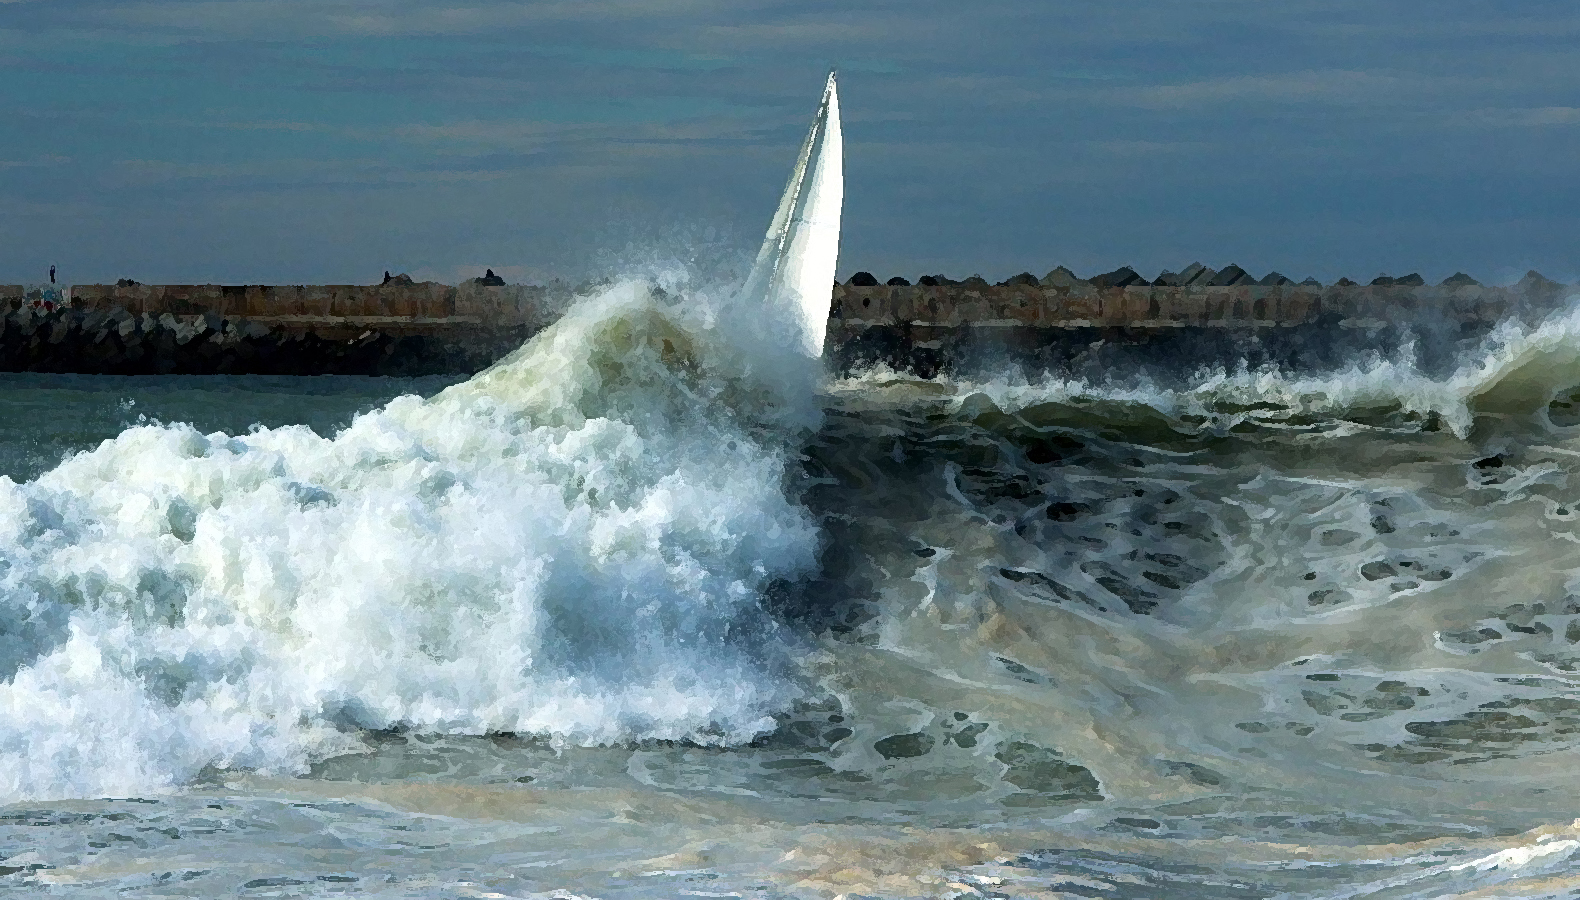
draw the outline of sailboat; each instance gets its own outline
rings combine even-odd
[[[837,262],[843,193],[842,140],[835,72],[830,72],[816,117],[800,150],[788,182],[744,288],[747,297],[785,312],[798,327],[801,352],[818,359],[822,353],[832,298],[832,287]]]

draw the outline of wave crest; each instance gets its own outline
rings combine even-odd
[[[312,760],[358,747],[357,729],[536,733],[575,743],[682,738],[705,743],[741,742],[772,726],[770,715],[796,697],[774,623],[756,602],[773,579],[798,577],[815,565],[816,525],[784,492],[786,454],[817,416],[809,387],[817,373],[759,338],[729,333],[695,296],[677,302],[648,283],[624,281],[589,299],[494,369],[428,400],[404,396],[326,439],[302,426],[206,436],[185,425],[136,427],[23,486],[1,479],[0,631],[17,638],[0,667],[0,801],[130,794],[179,785],[209,767],[300,771]]]

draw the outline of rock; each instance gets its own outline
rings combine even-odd
[[[1423,278],[1419,274],[1413,273],[1409,275],[1396,278],[1383,274],[1369,283],[1373,286],[1419,286],[1425,283]]]
[[[1335,284],[1336,287],[1349,287],[1356,286],[1358,283],[1346,277],[1341,277]]]
[[[852,286],[865,287],[876,286],[879,284],[877,280],[871,273],[863,271],[859,271],[852,276],[846,284]]]
[[[1220,271],[1206,284],[1209,286],[1231,286],[1251,284],[1255,282],[1248,273],[1237,265],[1232,264]]]
[[[963,281],[962,284],[977,287],[981,287],[990,286],[988,282],[979,274],[974,274]]]
[[[1028,272],[1023,272],[1008,279],[999,286],[1038,286],[1038,279],[1032,274]]]
[[[1109,287],[1145,286],[1150,284],[1130,267],[1126,266],[1111,272],[1096,276],[1090,280],[1093,285],[1100,288]]]
[[[1308,277],[1299,283],[1301,286],[1322,287],[1321,283],[1313,277]]]
[[[385,277],[384,284],[411,285],[415,283],[411,277],[407,274],[403,273],[391,277],[387,271]]]
[[[1530,270],[1516,285],[1523,290],[1549,290],[1561,287],[1559,283],[1552,281],[1534,270]]]
[[[122,278],[117,280],[116,285],[118,287],[125,287],[138,286],[140,282],[127,278]]]
[[[1198,262],[1194,262],[1183,270],[1178,275],[1180,285],[1202,287],[1215,284],[1220,272],[1204,266]],[[1244,273],[1237,267],[1231,267],[1238,271]]]
[[[1074,274],[1071,270],[1061,265],[1052,270],[1039,281],[1041,285],[1047,287],[1059,287],[1068,288],[1085,281]]]
[[[1458,287],[1463,286],[1480,286],[1479,282],[1470,276],[1462,272],[1458,272],[1441,282],[1442,286]]]
[[[1165,270],[1154,279],[1152,283],[1158,286],[1178,286],[1182,283],[1179,274]]]
[[[912,282],[902,277],[896,276],[889,279],[886,283],[889,286],[910,286]]]
[[[956,286],[961,283],[948,278],[941,274],[931,276],[923,276],[919,281],[920,284],[932,286]]]
[[[474,279],[474,282],[479,285],[490,286],[504,286],[506,282],[502,277],[495,274],[491,268],[486,270],[485,275]]]
[[[937,277],[924,275],[919,278],[918,284],[922,286],[940,286]]]
[[[1270,273],[1256,283],[1262,286],[1277,286],[1293,284],[1293,280],[1275,271]]]
[[[1420,284],[1424,283],[1419,275],[1411,275],[1395,278],[1382,273],[1368,284],[1372,286],[1390,286]]]

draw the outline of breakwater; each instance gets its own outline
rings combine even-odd
[[[1572,289],[1532,273],[1516,285],[1490,288],[1465,279],[1439,285],[1381,284],[1108,285],[1075,279],[1030,284],[836,285],[825,353],[844,369],[879,363],[927,371],[1004,358],[1057,368],[1119,364],[1124,353],[1188,364],[1239,358],[1255,363],[1320,364],[1365,344],[1385,348],[1420,338],[1426,348],[1472,339],[1508,317],[1531,318],[1562,304]],[[550,321],[577,291],[568,286],[395,283],[373,286],[78,285],[60,289],[0,285],[0,370],[118,374],[178,373],[299,374],[429,374],[474,372],[491,364]]]
[[[570,288],[555,286],[396,283],[374,286],[77,285],[57,290],[0,285],[0,370],[98,374],[341,374],[408,375],[467,373],[480,370],[515,348],[549,321],[549,310],[561,308]]]
[[[844,285],[836,287],[826,353],[845,370],[879,362],[928,374],[942,369],[1013,363],[1101,376],[1114,369],[1143,365],[1176,369],[1241,362],[1298,367],[1332,366],[1367,350],[1388,353],[1408,344],[1427,368],[1448,364],[1466,342],[1478,340],[1506,319],[1534,320],[1563,305],[1575,289],[1532,272],[1513,286],[1486,286],[1460,275],[1438,286],[1388,278],[1373,284],[1146,284],[1121,286],[1052,275],[1038,283],[915,285]]]

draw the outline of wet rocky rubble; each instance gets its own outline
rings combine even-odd
[[[121,309],[42,308],[24,304],[0,315],[0,371],[132,375],[163,374],[251,374],[280,375],[353,374],[405,376],[477,372],[520,345],[534,330],[525,326],[470,326],[424,329],[360,325],[279,327],[265,321],[208,314],[134,313]]]
[[[1278,271],[1257,275],[1234,263],[1215,269],[1198,262],[1148,278],[1131,265],[1085,277],[1062,265],[1039,277],[1027,271],[995,283],[977,274],[959,280],[942,274],[880,278],[864,270],[835,286],[826,352],[844,371],[883,365],[928,377],[944,371],[970,376],[1013,367],[1101,379],[1116,370],[1155,373],[1241,365],[1320,370],[1344,365],[1359,353],[1391,354],[1408,343],[1416,348],[1418,366],[1429,373],[1452,365],[1462,350],[1484,338],[1502,320],[1535,322],[1563,306],[1571,289],[1532,270],[1514,285],[1488,286],[1461,271],[1430,285],[1419,273],[1323,283],[1309,276],[1299,281]]]
[[[1311,287],[1397,286],[1408,287],[1427,286],[1427,282],[1418,272],[1396,277],[1383,273],[1371,279],[1358,281],[1343,277],[1327,285],[1310,276],[1298,282],[1274,270],[1258,278],[1233,262],[1218,270],[1194,262],[1178,271],[1164,270],[1150,280],[1129,265],[1107,272],[1082,278],[1061,264],[1040,277],[1026,271],[994,284],[977,274],[958,281],[942,274],[920,276],[914,284],[925,287],[953,287],[970,286],[1067,288],[1083,285],[1099,288],[1132,287],[1183,287],[1288,286]],[[843,284],[850,287],[912,286],[913,282],[903,276],[894,276],[882,282],[870,272],[858,271]],[[1454,288],[1482,286],[1480,282],[1461,271],[1440,281],[1436,286]],[[1556,285],[1538,272],[1527,273],[1526,279]]]
[[[389,276],[375,286],[146,285],[125,277],[113,285],[0,286],[0,370],[90,374],[257,374],[280,375],[337,374],[394,375],[464,374],[481,370],[519,346],[551,318],[549,310],[563,308],[575,288],[557,283],[545,287],[510,285],[492,273],[458,287],[413,281],[409,276]]]
[[[883,364],[924,375],[1014,364],[1077,374],[1128,365],[1127,354],[1186,367],[1235,363],[1322,367],[1369,349],[1391,351],[1411,339],[1424,367],[1511,316],[1533,318],[1562,304],[1568,288],[1533,271],[1512,287],[1487,287],[1461,272],[1431,286],[1418,274],[1325,284],[1272,272],[1257,277],[1235,263],[1216,269],[1194,263],[1147,278],[1131,265],[1084,278],[1062,265],[1039,277],[1027,271],[993,284],[978,274],[957,280],[941,274],[880,279],[865,270],[834,286],[825,355],[842,372]],[[505,356],[596,284],[513,285],[491,272],[458,286],[416,281],[399,274],[369,286],[147,285],[125,277],[113,285],[0,286],[0,370],[95,374],[470,374]]]

